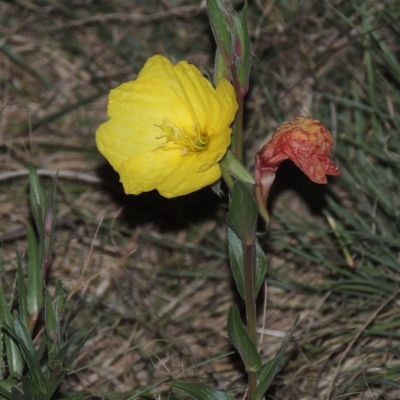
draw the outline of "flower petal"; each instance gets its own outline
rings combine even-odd
[[[189,155],[182,158],[180,152],[176,150],[174,155],[161,149],[159,154],[153,153],[155,157],[149,157],[147,152],[132,158],[121,165],[120,174],[121,181],[127,194],[137,194],[155,189],[156,188],[162,196],[169,198],[184,195],[193,192],[218,180],[221,176],[221,171],[218,163],[204,172],[197,172],[194,168],[194,155]],[[140,169],[136,168],[139,163],[143,167]]]

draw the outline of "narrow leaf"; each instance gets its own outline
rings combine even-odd
[[[43,301],[42,264],[40,258],[40,253],[39,246],[32,228],[29,226],[27,227],[28,247],[28,275],[27,298],[27,306],[29,315],[38,315],[40,311]]]
[[[232,272],[236,285],[238,291],[243,300],[245,299],[244,269],[243,248],[242,242],[232,229],[228,227],[228,240],[229,258]]]
[[[57,184],[57,175],[52,187],[48,204],[47,200],[43,206],[43,210],[45,214],[44,229],[44,238],[43,243],[40,243],[42,247],[43,255],[42,260],[43,266],[43,270],[42,274],[45,275],[50,265],[52,260],[54,240],[55,236],[55,223],[56,219],[55,212],[55,200]]]
[[[50,340],[55,341],[57,341],[59,337],[58,332],[58,326],[57,321],[55,315],[55,310],[53,309],[53,305],[51,296],[46,287],[45,292],[45,321],[48,337],[49,335]]]
[[[256,224],[258,213],[256,205],[248,189],[244,183],[240,181],[236,181],[233,187],[233,191],[229,210],[227,214],[227,221],[229,225],[239,237],[244,244],[253,243],[253,236]]]
[[[29,170],[30,192],[30,203],[31,211],[33,215],[39,233],[39,237],[44,239],[45,234],[44,230],[45,220],[46,198],[45,194],[41,185],[40,184],[38,175],[35,168],[32,164],[28,165]]]
[[[11,390],[13,387],[17,387],[19,384],[19,379],[11,378],[6,379],[8,380],[2,379],[0,379],[0,400],[2,395],[3,397],[7,392],[9,396],[11,392]]]
[[[267,270],[267,263],[264,251],[263,250],[260,245],[256,241],[256,260],[255,281],[255,295],[256,297],[265,281],[265,277]]]
[[[3,338],[4,338],[5,347],[9,372],[10,376],[19,376],[22,374],[24,366],[22,355],[17,344],[12,336],[10,336],[10,332],[12,324],[12,317],[9,309],[7,305],[6,300],[2,291],[0,289],[0,327],[4,328]]]
[[[47,393],[47,387],[46,382],[42,374],[41,368],[37,353],[34,345],[27,328],[23,323],[19,316],[16,315],[13,323],[14,331],[15,338],[17,339],[31,375],[34,382],[39,388],[42,393]]]
[[[56,284],[56,288],[54,296],[55,310],[55,314],[57,321],[61,321],[62,318],[64,313],[64,308],[65,300],[64,291],[61,280],[57,280]]]
[[[259,372],[258,377],[258,385],[253,396],[253,400],[261,400],[266,392],[270,386],[276,374],[280,368],[283,357],[287,347],[291,341],[294,331],[297,326],[299,318],[297,318],[290,334],[286,337],[274,359],[266,363]]]
[[[62,372],[59,374],[59,370],[52,372],[52,373],[48,382],[48,392],[51,396],[57,389],[70,369],[71,366],[87,339],[90,335],[93,328],[78,334],[70,339],[67,344],[63,346],[59,352],[55,357],[54,361],[62,366]],[[68,350],[70,345],[75,342],[77,342],[74,351],[70,354],[68,359],[66,359],[66,354]]]
[[[261,368],[262,364],[260,356],[257,350],[255,345],[250,338],[247,331],[244,326],[242,321],[240,317],[239,311],[236,307],[232,306],[229,311],[227,329],[229,338],[231,343],[238,351],[242,358],[245,365],[247,371],[252,371],[257,372]]]
[[[255,184],[254,179],[247,169],[239,161],[233,154],[229,149],[226,154],[220,163],[221,168],[229,172],[233,176],[237,179],[245,183]]]
[[[22,384],[22,389],[24,394],[21,398],[21,400],[36,400],[47,399],[48,397],[43,395],[46,395],[47,393],[43,391],[43,388],[39,388],[35,381],[32,379],[26,376],[25,376],[21,378]]]
[[[11,391],[11,399],[14,400],[32,400],[32,396],[28,395],[30,394],[25,394],[20,391],[17,387],[13,387]]]
[[[193,384],[185,382],[174,381],[169,384],[172,388],[180,390],[184,392],[193,398],[197,400],[234,400],[233,397],[228,394],[201,384]]]
[[[0,398],[10,400],[15,399],[11,397],[12,395],[12,393],[6,389],[4,388],[7,383],[7,381],[0,381]],[[15,383],[15,385],[13,388],[18,385]]]
[[[244,278],[244,269],[243,248],[242,243],[239,238],[231,228],[228,228],[228,240],[229,256],[232,273],[239,293],[242,298],[245,299]],[[255,295],[256,297],[263,284],[267,270],[267,266],[265,254],[260,245],[256,242],[256,259],[255,282]]]
[[[28,320],[27,297],[27,289],[25,281],[25,277],[23,271],[22,265],[22,261],[20,253],[16,249],[17,269],[17,278],[18,288],[19,310],[21,317],[26,325]]]

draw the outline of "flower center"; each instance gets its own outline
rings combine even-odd
[[[182,156],[183,156],[190,152],[200,152],[206,149],[208,145],[209,141],[209,136],[200,130],[198,122],[194,123],[190,131],[186,131],[167,121],[164,121],[161,125],[157,125],[165,132],[156,138],[166,138],[166,144],[159,146],[162,147],[166,147],[165,150],[178,148],[182,148]]]

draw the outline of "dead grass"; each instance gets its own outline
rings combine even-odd
[[[94,141],[94,130],[105,119],[108,89],[135,77],[146,58],[159,52],[176,61],[182,59],[212,69],[214,43],[208,26],[204,2],[178,0],[69,2],[18,0],[0,2],[0,234],[2,238],[2,277],[5,290],[11,288],[15,263],[14,247],[25,250],[25,227],[29,222],[26,167],[30,160],[46,175],[60,169],[55,256],[48,282],[51,287],[58,278],[70,289],[71,307],[65,318],[70,332],[95,327],[61,391],[87,391],[99,396],[115,391],[123,398],[154,397],[138,391],[150,389],[168,398],[166,382],[171,376],[204,382],[222,389],[231,390],[241,399],[245,382],[238,358],[232,355],[225,330],[228,307],[235,299],[226,258],[225,199],[218,199],[207,189],[187,197],[168,201],[153,193],[135,197],[124,196],[116,175],[97,152]],[[290,330],[298,314],[301,321],[286,361],[269,395],[271,399],[396,399],[400,397],[398,382],[398,270],[366,253],[381,238],[396,238],[398,211],[373,220],[376,227],[365,245],[361,226],[356,236],[347,216],[332,208],[342,236],[358,266],[369,267],[358,274],[347,263],[322,211],[327,209],[326,191],[307,184],[299,173],[287,165],[280,174],[271,205],[274,224],[271,233],[264,241],[270,261],[267,308],[260,316],[259,326],[266,326],[261,350],[265,359],[273,357],[285,333]],[[373,60],[374,83],[367,68],[368,31],[375,28],[394,56],[400,55],[399,32],[390,18],[397,18],[394,1],[379,2],[307,1],[275,2],[256,0],[250,4],[249,21],[254,50],[252,88],[246,103],[247,164],[251,166],[254,153],[278,124],[297,115],[312,115],[328,124],[339,141],[337,154],[348,177],[351,166],[345,163],[361,148],[349,146],[346,140],[359,138],[356,122],[364,118],[363,128],[372,136],[380,133],[363,109],[345,102],[346,98],[361,103],[375,89],[376,110],[389,114],[385,127],[392,132],[388,150],[398,162],[398,121],[393,112],[399,107],[399,75],[381,55]],[[329,187],[339,205],[351,215],[367,215],[361,203],[371,201],[361,189],[345,177]],[[399,249],[398,244],[385,244],[396,260]],[[395,196],[394,185],[387,185],[387,197]],[[378,160],[367,151],[368,165]],[[379,86],[382,81],[394,83],[390,88]],[[377,270],[387,273],[381,283]]]

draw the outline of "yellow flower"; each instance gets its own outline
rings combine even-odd
[[[108,114],[110,119],[99,127],[96,134],[96,141],[99,150],[119,174],[126,194],[137,194],[156,189],[164,196],[170,198],[190,193],[215,182],[221,177],[221,171],[218,163],[225,154],[230,143],[231,133],[230,126],[237,110],[237,104],[233,87],[227,80],[221,79],[215,89],[193,65],[183,61],[174,66],[170,61],[158,54],[148,60],[136,80],[125,83],[111,91],[109,97]]]

